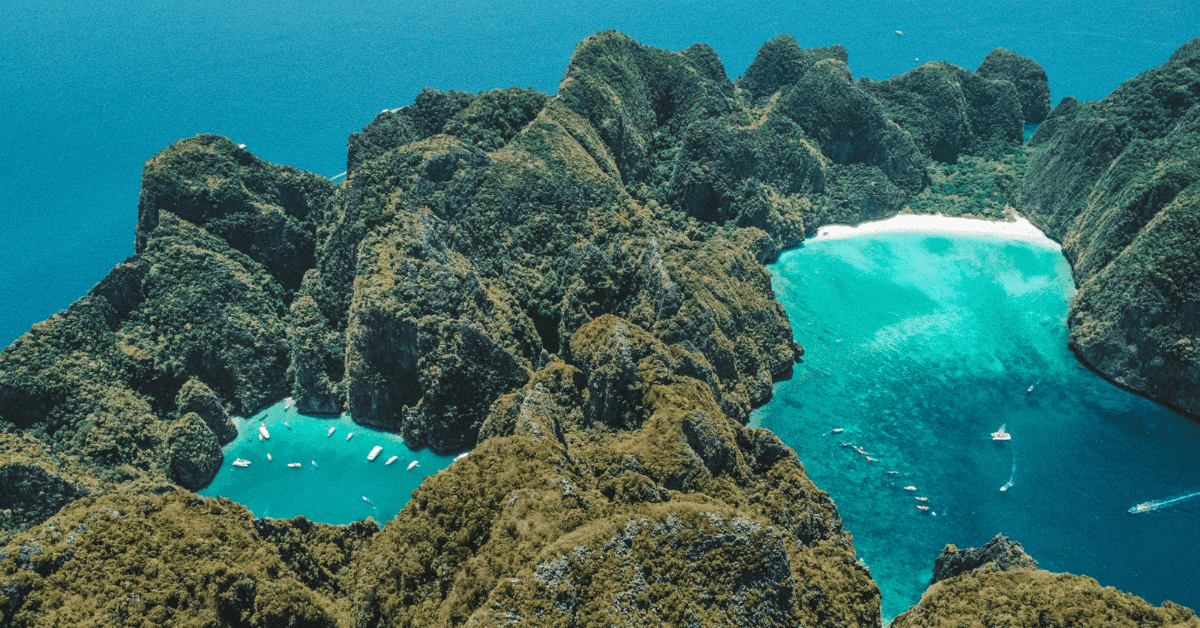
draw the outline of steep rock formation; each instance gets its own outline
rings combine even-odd
[[[1013,84],[1017,90],[1023,118],[1025,123],[1040,123],[1045,120],[1051,109],[1050,91],[1046,72],[1036,61],[1002,48],[996,48],[985,57],[975,74],[984,79],[1005,80]]]
[[[882,81],[860,80],[859,84],[883,104],[888,118],[909,132],[920,150],[934,160],[953,164],[961,154],[970,154],[996,158],[1020,145],[1023,136],[1019,91],[1006,80],[992,80],[945,62],[930,62],[899,76]]]
[[[1037,569],[1037,563],[1020,549],[1020,545],[999,535],[977,550],[959,552],[949,545],[938,558],[933,581],[919,603],[895,619],[890,626],[897,628],[915,628],[954,625],[1009,626],[1016,628],[1031,628],[1043,626],[1130,626],[1164,628],[1200,628],[1200,621],[1192,611],[1169,601],[1156,608],[1138,597],[1099,585],[1094,579],[1070,574],[1057,574]]]
[[[1064,103],[1057,126],[1031,165],[1022,190],[1020,208],[1053,237],[1061,239],[1080,288],[1069,309],[1070,344],[1080,356],[1107,377],[1123,385],[1196,415],[1200,412],[1200,354],[1193,348],[1200,339],[1200,294],[1196,290],[1200,259],[1192,243],[1200,214],[1200,151],[1200,39],[1187,43],[1162,66],[1125,82],[1104,100],[1077,106]]]
[[[1031,148],[1040,146],[1049,141],[1059,129],[1067,126],[1079,113],[1084,105],[1071,96],[1067,96],[1051,111],[1047,117],[1039,126],[1027,144]]]
[[[177,411],[181,416],[191,413],[197,414],[215,436],[219,445],[226,445],[238,436],[236,427],[215,393],[199,380],[194,378],[189,380],[181,387],[176,400]]]
[[[856,559],[833,503],[810,483],[793,454],[768,432],[744,428],[724,416],[715,396],[720,383],[709,375],[700,358],[677,346],[666,345],[638,327],[609,314],[587,323],[571,338],[571,363],[555,361],[539,370],[521,390],[499,398],[482,428],[480,444],[467,456],[421,486],[409,507],[381,532],[353,566],[353,613],[367,624],[431,623],[450,626],[470,620],[491,624],[559,625],[563,622],[660,622],[679,624],[705,619],[726,625],[796,624],[878,625],[878,591]]]
[[[931,585],[971,570],[982,569],[993,571],[1009,571],[1019,569],[1037,569],[1038,563],[1024,551],[1021,545],[1000,534],[995,537],[979,548],[970,548],[966,550],[960,550],[953,545],[947,545],[937,557],[930,582]]]
[[[198,490],[208,485],[215,476],[224,458],[215,436],[200,416],[193,412],[185,414],[169,428],[167,435],[168,453],[168,466],[171,478],[180,485],[192,490]]]
[[[266,162],[223,137],[208,134],[177,142],[148,161],[144,167],[136,233],[136,252],[144,252],[163,211],[201,227],[264,266],[279,285],[290,292],[299,288],[304,272],[314,265],[316,226],[324,220],[323,212],[333,191],[333,184],[322,176]]]

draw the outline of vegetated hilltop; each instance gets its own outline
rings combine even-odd
[[[1055,109],[1031,141],[1040,151],[1030,160],[1018,207],[1052,237],[1063,242],[1064,252],[1072,264],[1079,292],[1071,304],[1068,318],[1071,347],[1087,362],[1113,381],[1195,415],[1200,411],[1200,236],[1200,38],[1183,45],[1165,64],[1125,82],[1104,99],[1083,104],[1067,98]]]
[[[1121,592],[1112,587],[1102,587],[1092,578],[1063,573],[1057,574],[1038,569],[1037,561],[1024,552],[1020,544],[998,535],[981,548],[962,551],[949,544],[936,559],[933,581],[919,603],[895,619],[891,625],[897,628],[921,628],[929,626],[1009,626],[1015,628],[1033,628],[1048,626],[1171,628],[1200,628],[1200,621],[1191,610],[1167,601],[1157,608],[1136,596]]]
[[[134,254],[69,309],[40,324],[0,354],[0,418],[4,427],[0,493],[6,547],[0,555],[0,626],[35,626],[71,622],[254,626],[537,624],[879,625],[879,594],[828,496],[810,482],[795,454],[770,433],[742,425],[801,352],[762,264],[825,224],[888,216],[906,206],[999,216],[1024,164],[1020,131],[1027,88],[936,62],[887,81],[852,80],[842,48],[804,49],[786,35],[766,43],[744,77],[730,82],[714,50],[699,43],[677,54],[647,47],[613,31],[580,42],[556,96],[514,88],[474,94],[425,90],[408,107],[386,110],[350,139],[344,183],[268,163],[219,136],[180,140],[145,164]],[[473,453],[425,482],[387,528],[254,520],[240,506],[173,490],[203,486],[220,465],[220,444],[234,437],[227,412],[250,413],[290,392],[303,412],[350,411],[358,422],[400,431],[412,443]]]

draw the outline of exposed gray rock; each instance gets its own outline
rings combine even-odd
[[[998,533],[994,538],[981,547],[960,550],[953,545],[947,545],[936,559],[930,585],[971,570],[982,569],[993,571],[1009,571],[1023,569],[1038,569],[1038,562],[1026,553],[1018,542],[1012,541]]]

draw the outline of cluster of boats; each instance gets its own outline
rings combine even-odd
[[[879,462],[879,460],[870,456],[861,446],[848,442],[841,442],[842,447],[848,448],[863,456],[869,462]],[[918,503],[916,507],[923,512],[929,512],[936,515],[927,504],[929,501],[929,497],[919,496],[914,497]],[[838,434],[843,432],[845,428],[832,428],[832,434]],[[902,488],[907,491],[918,491],[915,486],[910,485]],[[889,475],[898,476],[900,472],[892,470],[887,472]],[[1001,431],[1004,431],[1002,426]]]
[[[258,428],[258,438],[260,442],[269,441],[271,437],[265,423],[261,422]],[[367,457],[367,461],[374,461],[382,451],[383,446],[374,446]],[[238,457],[231,465],[243,468],[250,466],[251,462]],[[394,455],[385,462],[385,466],[390,465],[397,461],[399,456]],[[419,461],[414,460],[407,466],[407,470],[411,470],[419,466]],[[294,462],[286,464],[290,468],[302,468],[302,463]],[[338,427],[333,425],[327,432],[327,437],[331,437]],[[285,402],[285,410],[295,402],[289,397]],[[347,442],[353,437],[354,432],[349,432],[346,437]],[[310,462],[314,468],[320,468],[314,460]],[[272,455],[267,453],[267,461],[273,461]],[[285,427],[290,430],[291,426],[284,422]],[[466,456],[466,454],[461,454],[456,460]]]

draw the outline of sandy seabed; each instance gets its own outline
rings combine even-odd
[[[861,223],[857,226],[829,225],[819,228],[817,235],[807,239],[811,241],[841,239],[871,234],[901,232],[936,234],[940,233],[991,237],[1007,240],[1019,240],[1061,250],[1061,245],[1047,237],[1043,232],[1019,214],[1014,214],[1012,221],[1001,221],[973,218],[951,217],[940,214],[933,215],[899,214],[888,219]]]

